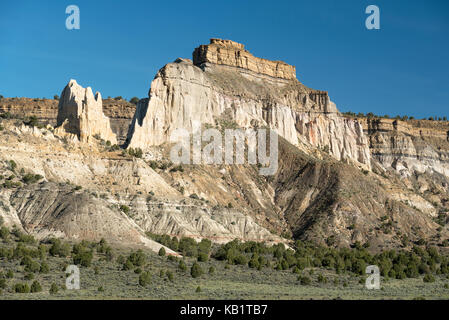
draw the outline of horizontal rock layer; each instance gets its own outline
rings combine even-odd
[[[195,49],[193,53],[193,62],[196,66],[200,66],[205,63],[211,63],[219,65],[225,65],[247,69],[257,73],[264,74],[273,77],[287,79],[296,79],[296,72],[295,67],[287,64],[281,61],[272,61],[255,57],[245,49],[243,44],[240,44],[230,40],[211,39],[209,45],[202,45]]]
[[[361,119],[360,122],[363,127],[365,132],[369,139],[370,149],[373,158],[381,164],[385,169],[392,169],[404,176],[409,176],[415,173],[423,173],[427,171],[433,171],[443,175],[449,177],[449,125],[433,121],[423,120],[413,120],[403,121],[392,119]]]

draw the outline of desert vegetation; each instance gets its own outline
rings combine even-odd
[[[441,298],[449,296],[448,283],[448,257],[440,252],[440,248],[415,245],[411,251],[393,250],[375,254],[369,252],[367,246],[357,244],[352,248],[335,248],[297,241],[288,249],[282,244],[270,246],[263,243],[233,241],[219,246],[206,239],[198,242],[188,237],[178,238],[165,235],[148,234],[151,238],[180,253],[183,257],[167,256],[165,248],[156,253],[141,249],[129,249],[113,246],[103,239],[98,242],[84,241],[73,243],[54,238],[38,240],[15,227],[8,229],[0,220],[0,299],[16,298],[37,299],[59,298],[78,299],[87,297],[178,298],[282,298],[362,298]],[[371,263],[379,266],[382,278],[382,289],[374,291],[365,289],[365,267]],[[81,290],[68,290],[65,285],[67,266],[74,264],[80,268]]]

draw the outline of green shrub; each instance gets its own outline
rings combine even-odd
[[[114,254],[111,247],[107,247],[105,250],[105,255],[106,261],[110,261],[109,262],[113,260],[114,256]]]
[[[175,172],[179,171],[180,172],[184,172],[184,167],[183,169],[182,165],[178,165],[170,169],[170,172]],[[181,193],[183,193],[182,191]]]
[[[328,281],[326,277],[325,277],[321,274],[319,274],[317,280],[319,283],[327,283],[327,281]]]
[[[42,290],[42,288],[39,282],[38,281],[34,281],[31,286],[31,291],[32,293],[41,292]]]
[[[205,253],[199,253],[197,260],[200,262],[207,262],[209,258],[207,254]]]
[[[73,263],[77,265],[81,265],[83,267],[90,267],[93,258],[93,254],[92,250],[90,250],[84,249],[83,251],[76,253],[73,257]]]
[[[135,270],[134,268],[134,273],[139,274],[143,273],[142,272],[142,269],[140,268],[136,268]]]
[[[196,257],[198,254],[198,246],[195,240],[191,238],[185,237],[183,237],[179,242],[178,250],[185,256],[192,257]]]
[[[159,256],[165,256],[166,255],[166,251],[164,247],[161,247],[158,253]]]
[[[69,244],[67,243],[62,243],[60,239],[53,238],[50,241],[52,244],[49,250],[50,255],[55,256],[66,257],[69,255],[70,255],[71,248]]]
[[[39,126],[39,122],[36,116],[32,116],[28,117],[25,121],[24,119],[23,123],[28,126],[35,127]]]
[[[414,264],[410,263],[407,268],[406,273],[407,277],[410,278],[414,278],[418,276],[419,274],[419,272],[417,266]]]
[[[9,169],[14,172],[17,167],[17,165],[15,161],[13,160],[9,160]]]
[[[186,271],[187,269],[187,267],[184,261],[182,260],[181,259],[178,265],[178,268],[182,271]]]
[[[139,285],[144,287],[151,282],[151,276],[150,272],[142,272],[139,277]]]
[[[16,283],[13,288],[14,292],[19,293],[28,293],[30,292],[30,288],[27,283]]]
[[[34,244],[36,240],[34,238],[32,235],[21,233],[19,233],[18,236],[19,239],[17,240],[20,242],[30,244]]]
[[[129,148],[127,151],[129,155],[134,157],[137,158],[141,158],[143,157],[143,153],[142,149],[138,148],[132,149],[134,148]]]
[[[39,263],[35,261],[31,261],[29,264],[25,265],[24,271],[28,272],[35,273],[39,272],[41,267]]]
[[[310,285],[311,283],[311,278],[307,276],[298,276],[298,281],[299,281],[301,285]]]
[[[134,266],[130,260],[128,258],[128,261],[127,259],[123,265],[122,270],[126,271],[129,270],[133,269],[134,267]]]
[[[192,265],[191,270],[191,276],[194,278],[200,277],[203,273],[203,271],[200,265],[196,262]]]
[[[0,278],[0,289],[6,289],[7,287],[6,279],[2,278]]]
[[[33,280],[34,278],[34,274],[32,273],[26,273],[24,277],[25,280]]]
[[[9,236],[10,232],[8,228],[4,226],[3,225],[0,229],[0,238],[4,239],[2,240],[7,240],[7,239]]]
[[[246,265],[247,263],[247,259],[244,254],[240,254],[238,255],[234,258],[233,263],[239,265]]]
[[[43,177],[42,175],[36,174],[36,175],[28,173],[22,177],[22,181],[26,184],[30,184],[35,183],[44,178]]]
[[[134,266],[138,266],[141,267],[145,265],[146,261],[146,257],[142,250],[140,249],[135,252],[133,252],[129,255],[128,259]]]
[[[434,279],[433,275],[429,274],[427,274],[423,277],[423,281],[427,283],[430,283],[435,282],[435,277]]]
[[[117,263],[120,264],[124,264],[126,261],[125,257],[123,255],[119,255],[116,260]]]
[[[129,214],[130,210],[130,208],[128,206],[124,205],[120,205],[120,210],[127,215]]]
[[[50,288],[49,293],[53,295],[57,293],[58,293],[59,289],[57,285],[54,283],[52,283]]]

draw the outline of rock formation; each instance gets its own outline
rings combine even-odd
[[[59,100],[57,122],[57,126],[63,128],[66,133],[77,135],[81,142],[88,142],[96,135],[100,136],[103,140],[112,142],[110,144],[117,144],[117,140],[116,135],[112,132],[109,119],[103,113],[101,94],[98,91],[94,97],[91,87],[84,88],[77,84],[76,80],[71,80],[64,89]]]
[[[210,239],[219,243],[234,239],[279,242],[282,234],[322,243],[333,240],[336,246],[350,246],[356,242],[369,243],[372,250],[402,247],[406,236],[410,244],[422,239],[435,246],[448,239],[449,207],[449,121],[375,119],[341,115],[327,92],[308,88],[294,78],[294,67],[253,57],[240,44],[216,39],[194,51],[194,60],[180,59],[161,68],[152,82],[149,97],[139,101],[127,137],[127,146],[146,150],[144,160],[118,150],[106,150],[102,145],[68,144],[57,133],[69,131],[71,139],[88,141],[95,133],[108,140],[112,130],[122,136],[134,107],[123,101],[104,100],[105,114],[116,120],[113,126],[103,114],[100,94],[94,97],[90,88],[85,89],[71,81],[62,94],[57,122],[61,125],[55,131],[26,121],[17,126],[17,120],[1,113],[8,111],[19,117],[37,116],[41,122],[56,121],[56,102],[52,100],[17,98],[7,98],[0,101],[0,214],[8,226],[16,225],[41,239],[52,235],[75,239],[97,240],[102,237],[115,242],[130,244],[145,244],[157,251],[159,247],[147,242],[145,232]],[[170,134],[178,127],[193,131],[196,121],[205,125],[223,128],[223,123],[236,127],[269,127],[279,134],[279,166],[276,174],[268,179],[261,178],[255,165],[173,165],[168,158]]]
[[[266,75],[277,78],[290,79],[296,79],[296,72],[295,67],[287,64],[281,61],[272,61],[255,57],[250,53],[244,49],[244,45],[230,40],[211,39],[209,45],[202,45],[195,49],[193,53],[193,65],[200,66],[207,63],[243,68],[257,73]]]
[[[39,124],[46,125],[48,124],[54,127],[57,125],[58,105],[59,100],[53,99],[24,98],[4,98],[0,100],[0,114],[5,113],[16,119],[23,119],[27,117],[34,117],[38,120]],[[136,105],[123,99],[118,100],[110,98],[103,99],[103,112],[110,120],[111,130],[116,134],[119,145],[125,142],[129,126],[136,110]]]
[[[370,149],[373,160],[378,161],[381,166],[386,169],[392,169],[402,176],[407,177],[416,173],[421,174],[427,171],[434,172],[449,177],[449,144],[447,140],[447,127],[439,128],[437,124],[432,124],[432,121],[420,120],[410,120],[406,122],[395,119],[365,118],[360,121],[369,140],[370,144]]]
[[[217,119],[226,114],[241,127],[246,128],[256,125],[261,127],[268,126],[295,146],[301,143],[329,150],[330,154],[339,160],[349,160],[370,169],[370,157],[367,140],[359,123],[355,120],[342,118],[339,114],[334,103],[330,101],[327,92],[315,90],[306,87],[295,78],[295,68],[286,64],[256,58],[243,49],[243,45],[227,40],[212,39],[210,45],[202,45],[193,52],[194,60],[180,59],[163,67],[152,82],[148,99],[140,100],[127,137],[127,143],[130,147],[143,149],[169,141],[170,134],[178,127],[191,131],[195,122],[214,125]]]

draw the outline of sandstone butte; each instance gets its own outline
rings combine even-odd
[[[216,125],[219,118],[226,117],[243,128],[268,126],[293,145],[298,146],[302,144],[325,149],[338,160],[355,163],[370,170],[370,154],[367,140],[362,127],[357,120],[342,117],[326,91],[314,90],[306,87],[296,79],[295,67],[282,62],[257,58],[244,49],[243,45],[229,40],[211,39],[209,45],[201,45],[193,51],[193,60],[180,58],[159,70],[151,85],[148,98],[140,101],[130,127],[126,143],[128,147],[145,149],[168,142],[171,134],[177,127],[193,132],[195,123]]]
[[[210,40],[210,45],[202,45],[195,49],[193,53],[193,63],[198,66],[200,66],[205,63],[210,63],[219,65],[223,65],[242,68],[261,74],[267,75],[273,77],[291,80],[296,78],[296,71],[295,67],[281,61],[272,61],[255,57],[250,53],[244,49],[244,45],[230,40],[214,39],[214,38]]]

